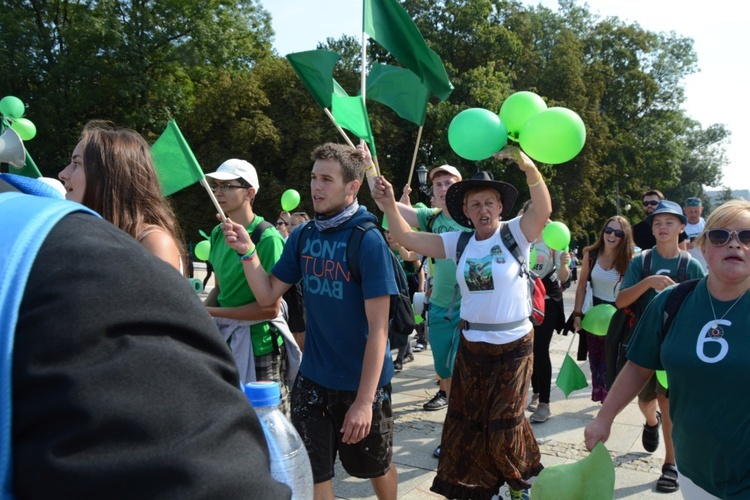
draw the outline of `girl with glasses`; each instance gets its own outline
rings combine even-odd
[[[588,285],[592,289],[593,305],[604,304],[614,304],[617,297],[622,279],[633,256],[633,238],[630,224],[624,217],[614,216],[607,220],[601,230],[596,242],[591,246],[584,248],[578,284],[576,289],[575,306],[572,314],[574,330],[581,333],[580,343],[584,345],[589,359],[592,377],[592,401],[603,403],[607,395],[606,382],[605,337],[596,335],[581,329],[581,321],[585,313],[582,309]],[[583,346],[579,344],[579,354],[582,354]]]
[[[651,378],[655,370],[666,370],[669,392],[669,410],[673,420],[672,435],[683,498],[687,499],[750,498],[750,451],[746,421],[750,408],[747,398],[737,396],[750,382],[750,366],[747,362],[747,354],[750,350],[750,296],[747,292],[750,287],[750,201],[732,200],[720,206],[708,218],[705,229],[696,241],[708,264],[710,274],[692,284],[692,291],[687,284],[669,287],[651,301],[638,324],[630,344],[627,363],[619,374],[607,400],[596,417],[585,429],[586,446],[589,450],[599,441],[605,442],[609,436],[613,420]],[[663,319],[666,303],[679,287],[687,291],[667,330],[663,331]]]

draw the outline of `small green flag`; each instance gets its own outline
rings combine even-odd
[[[615,471],[612,459],[603,443],[599,442],[588,456],[574,463],[549,466],[542,470],[531,489],[531,497],[535,500],[597,500],[613,498],[615,487]]]
[[[42,177],[42,175],[38,168],[33,159],[27,149],[23,167],[18,170],[11,166],[9,172],[12,173],[32,178],[38,178]]]
[[[566,355],[563,364],[556,380],[556,385],[560,388],[567,398],[571,392],[587,387],[588,385],[585,375],[577,364],[568,353]]]
[[[371,127],[364,101],[361,95],[352,97],[339,95],[336,93],[332,93],[332,107],[331,112],[337,124],[341,127],[348,130],[361,139],[367,141],[373,157],[377,156]]]
[[[288,54],[286,57],[295,72],[321,108],[331,108],[331,96],[333,92],[333,69],[335,65],[341,58],[339,54],[325,50],[313,50],[309,51]]]
[[[403,68],[380,64],[374,64],[371,69],[367,78],[366,97],[390,107],[402,118],[418,125],[424,125],[429,95],[429,90],[421,83],[419,78],[412,72]]]
[[[454,88],[450,82],[442,62],[435,52],[429,48],[421,34],[411,18],[397,0],[364,0],[363,31],[387,50],[404,66],[416,74],[424,85],[439,98],[444,101],[449,97]]]
[[[171,119],[163,133],[151,147],[151,152],[155,168],[161,184],[163,196],[168,196],[193,184],[203,179],[204,174],[190,147],[184,138],[175,121]]]

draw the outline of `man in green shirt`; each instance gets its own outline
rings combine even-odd
[[[237,253],[226,244],[220,225],[212,230],[209,260],[214,269],[216,285],[206,300],[208,312],[212,315],[234,355],[242,383],[258,380],[277,380],[282,387],[282,395],[287,384],[282,375],[285,358],[285,348],[283,338],[269,321],[279,317],[280,300],[270,307],[260,307],[246,280],[241,261]],[[230,159],[221,164],[216,172],[207,174],[219,205],[228,218],[242,225],[251,235],[263,218],[253,212],[253,201],[259,189],[258,175],[254,167],[246,160]],[[268,273],[278,260],[284,247],[284,239],[274,227],[269,227],[262,234],[256,246],[261,265]]]

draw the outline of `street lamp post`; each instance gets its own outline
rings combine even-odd
[[[623,206],[624,211],[629,211],[632,206],[632,198],[628,195],[620,195],[619,188],[619,181],[616,181],[616,213],[618,216],[621,215],[620,201],[622,197],[627,200],[624,207]]]
[[[418,181],[419,185],[419,191],[429,198],[432,194],[427,186],[427,182],[428,170],[423,164],[417,170]]]

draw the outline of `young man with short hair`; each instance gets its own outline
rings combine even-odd
[[[265,306],[259,305],[245,278],[242,264],[236,252],[225,243],[220,224],[211,232],[209,261],[213,267],[215,275],[215,286],[206,300],[207,310],[213,317],[234,355],[243,384],[255,380],[273,380],[279,382],[282,389],[282,401],[286,402],[287,384],[285,378],[286,349],[282,336],[268,320],[283,321],[279,316],[280,300]],[[229,159],[220,165],[216,172],[206,174],[209,179],[219,205],[227,217],[240,224],[251,234],[264,218],[254,213],[253,202],[259,188],[258,176],[255,168],[247,160]],[[263,232],[257,245],[259,261],[268,272],[278,260],[284,247],[284,239],[276,229],[272,227]]]
[[[642,275],[644,254],[632,260],[628,267],[616,300],[616,306],[622,309],[640,300],[643,310],[659,291],[677,283],[679,265],[682,258],[688,258],[685,280],[703,277],[704,273],[699,263],[680,250],[678,241],[687,221],[678,203],[662,199],[645,221],[652,226],[652,234],[656,242],[651,251],[651,274],[643,279]],[[665,461],[656,488],[662,492],[673,492],[679,489],[675,464],[674,446],[671,437],[672,424],[669,415],[668,389],[662,386],[654,374],[638,396],[638,406],[646,419],[642,439],[644,448],[649,452],[656,451],[659,441],[659,428],[662,423],[665,448]],[[661,412],[657,412],[657,403]]]
[[[359,205],[356,198],[366,170],[360,152],[348,146],[328,143],[318,148],[312,154],[311,195],[316,215],[313,221],[291,233],[281,257],[268,275],[255,257],[255,250],[243,226],[231,220],[223,225],[226,242],[241,255],[246,277],[259,302],[265,306],[273,305],[293,283],[303,280],[307,319],[305,353],[292,393],[292,421],[302,437],[312,463],[315,499],[334,499],[332,480],[337,452],[345,470],[353,476],[370,479],[378,498],[396,499],[398,474],[392,462],[393,422],[391,404],[391,379],[394,374],[388,340],[388,322],[390,295],[399,294],[392,270],[390,250],[378,230],[365,231],[359,250],[360,282],[353,277],[347,262],[347,245],[351,232],[366,221],[376,223],[376,217]],[[367,167],[368,176],[374,176],[375,166]],[[303,245],[297,245],[304,236]]]

